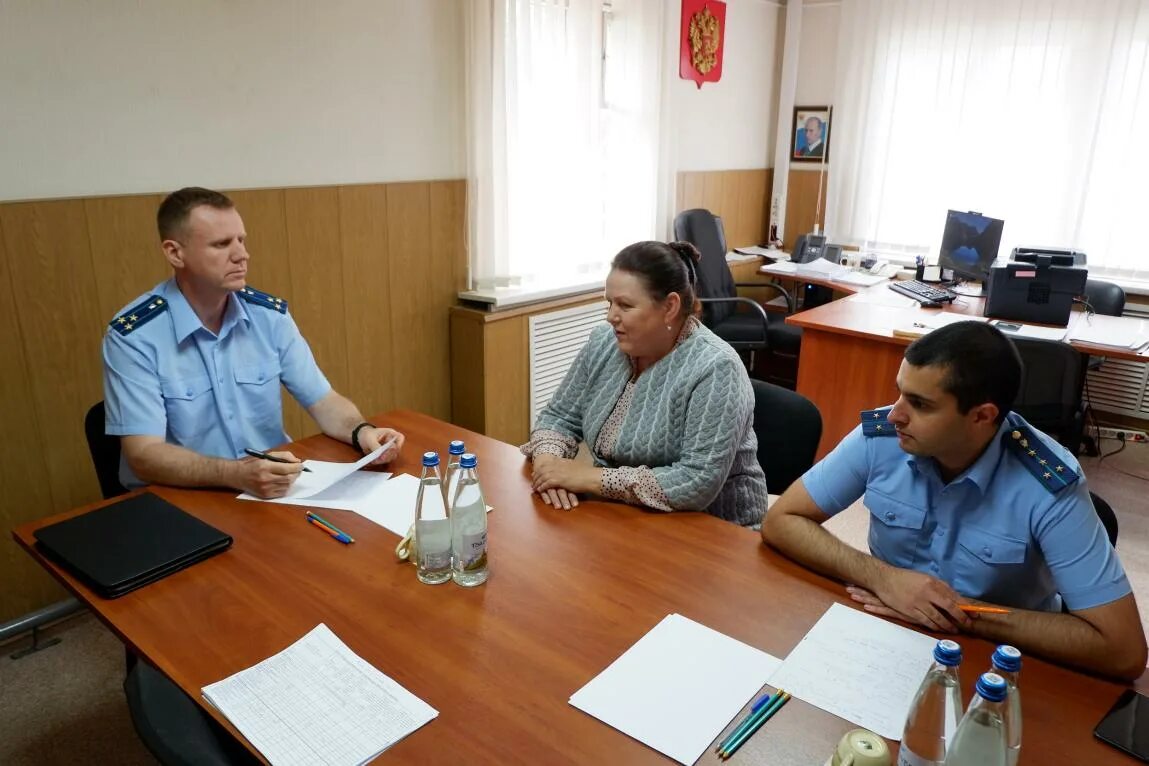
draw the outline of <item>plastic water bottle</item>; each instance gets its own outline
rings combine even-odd
[[[430,451],[423,454],[422,463],[423,467],[416,502],[417,578],[425,584],[440,584],[451,578],[451,524],[444,499],[439,468],[439,457],[436,452]]]
[[[1004,727],[1004,709],[1008,688],[1004,679],[996,673],[988,672],[981,675],[975,687],[976,692],[955,733],[944,766],[1007,766],[1007,750]]]
[[[460,460],[465,451],[464,441],[460,440],[454,440],[449,443],[447,464],[444,476],[444,488],[445,492],[444,496],[448,506],[452,505],[455,494],[455,489]]]
[[[898,756],[898,766],[939,766],[945,762],[948,744],[956,730],[962,710],[959,669],[962,657],[961,648],[956,642],[947,639],[938,641],[933,652],[934,660],[915,696],[906,723]]]
[[[477,473],[477,458],[472,454],[465,454],[461,456],[456,489],[451,511],[453,564],[452,577],[457,584],[468,587],[483,584],[488,577],[487,536],[487,519],[486,508]]]
[[[1016,766],[1020,752],[1022,729],[1022,720],[1020,691],[1018,685],[1018,678],[1021,665],[1021,652],[1011,645],[999,645],[991,658],[992,671],[1003,678],[1007,686],[1007,696],[1004,706],[1004,727],[1007,749],[1007,766]]]

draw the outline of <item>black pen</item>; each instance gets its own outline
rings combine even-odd
[[[245,453],[253,457],[267,460],[273,462],[290,464],[297,461],[292,461],[284,458],[272,455],[268,453],[250,448],[245,448]],[[307,472],[311,472],[310,468],[303,466],[302,471]]]

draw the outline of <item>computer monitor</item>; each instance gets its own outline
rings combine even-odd
[[[986,281],[997,255],[1004,225],[1003,220],[990,218],[979,213],[948,210],[940,251],[939,264],[942,269],[952,270],[955,278],[980,281]]]

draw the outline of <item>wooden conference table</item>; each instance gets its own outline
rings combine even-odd
[[[410,411],[395,411],[373,419],[406,432],[408,441],[393,470],[418,474],[420,453],[461,437],[478,457],[490,518],[491,580],[477,589],[419,584],[412,566],[393,560],[396,535],[351,512],[323,511],[357,540],[346,547],[307,525],[301,507],[235,500],[235,492],[154,488],[165,498],[235,537],[232,549],[116,600],[103,600],[36,552],[32,534],[39,527],[94,506],[22,526],[13,532],[16,539],[121,638],[201,703],[200,688],[256,663],[288,646],[323,621],[358,654],[438,710],[439,717],[381,755],[380,762],[403,764],[459,763],[620,764],[667,763],[668,759],[569,705],[567,699],[670,613],[680,614],[783,658],[833,602],[847,603],[840,585],[807,572],[762,545],[757,533],[700,513],[655,514],[612,502],[585,502],[572,512],[555,511],[530,495],[529,472],[515,447]],[[1091,731],[1123,687],[1026,657],[1021,678],[1025,693],[1024,763],[1128,763],[1127,757],[1093,739]],[[795,699],[734,757],[743,763],[822,764],[851,724]],[[962,698],[969,699],[976,674],[987,666],[992,645],[966,637]],[[301,457],[350,461],[352,449],[321,436],[304,439],[292,448]],[[709,751],[699,763],[717,762]]]
[[[905,348],[913,339],[893,336],[894,328],[912,328],[914,322],[941,312],[982,317],[985,298],[963,296],[943,309],[924,309],[915,301],[889,289],[886,282],[818,307],[789,316],[786,321],[803,328],[796,389],[816,404],[823,418],[823,432],[817,455],[820,459],[858,424],[860,411],[893,403],[898,395],[895,381]],[[1102,329],[1112,327],[1115,332],[1136,319],[1072,312],[1070,319],[1070,330],[1081,321]],[[1083,352],[1119,359],[1149,362],[1149,355],[1071,341],[1071,345]]]

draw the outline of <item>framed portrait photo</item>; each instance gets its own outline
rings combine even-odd
[[[794,121],[792,135],[791,160],[795,162],[819,162],[828,161],[831,118],[831,106],[795,106],[794,111]]]

